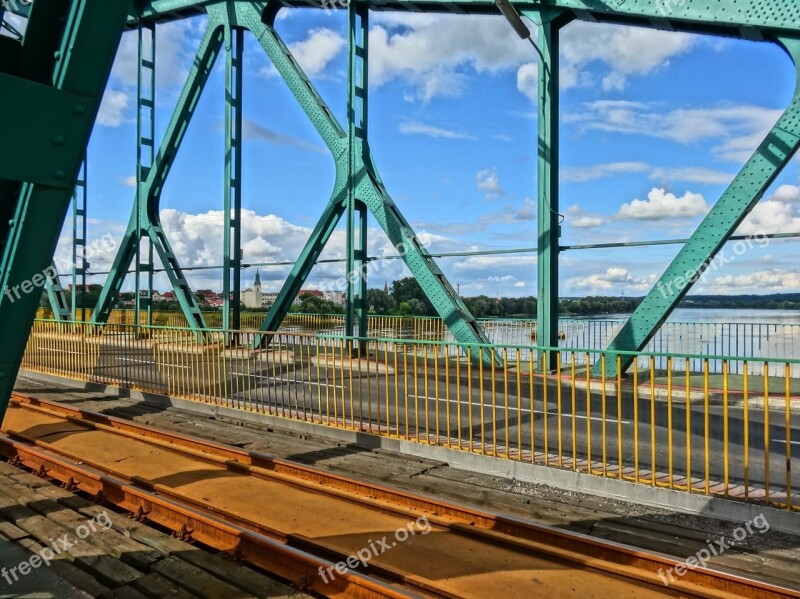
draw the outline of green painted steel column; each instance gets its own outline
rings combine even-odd
[[[7,124],[9,136],[0,140],[0,153],[4,158],[0,167],[0,178],[16,184],[1,186],[0,204],[11,208],[12,215],[2,240],[0,267],[0,365],[0,420],[4,415],[20,364],[44,284],[43,274],[50,264],[64,222],[80,167],[119,43],[130,5],[128,0],[74,0],[70,2],[36,2],[32,7],[24,46],[20,47],[14,76],[0,72],[0,97],[15,108],[15,122]],[[9,152],[8,144],[14,144],[19,150]],[[15,129],[24,136],[14,138]],[[38,158],[31,163],[30,153]]]
[[[537,229],[537,333],[536,344],[542,347],[557,348],[559,344],[558,317],[559,291],[559,241],[561,230],[559,209],[559,117],[560,113],[559,82],[559,48],[560,28],[564,25],[557,11],[530,11],[523,13],[538,24],[538,44],[540,51],[538,66],[538,141],[537,194],[538,198]],[[555,368],[556,352],[547,352],[547,363],[549,368]]]
[[[148,22],[140,22],[137,32],[138,43],[137,66],[137,119],[136,212],[138,220],[137,225],[135,261],[134,322],[137,326],[141,324],[141,312],[145,311],[147,315],[145,324],[152,325],[152,306],[154,263],[153,242],[146,234],[146,221],[142,219],[143,203],[146,199],[143,189],[155,159],[156,41],[156,24]],[[144,240],[147,261],[143,261],[141,244]],[[143,291],[141,277],[144,272],[146,276]]]
[[[241,245],[242,159],[242,131],[243,120],[242,109],[244,30],[228,26],[226,30],[226,90],[225,113],[225,178],[223,260],[223,312],[222,329],[227,330],[237,330],[241,328],[241,266],[242,260]]]
[[[87,261],[87,231],[88,219],[87,213],[88,207],[88,157],[84,156],[81,173],[77,182],[73,196],[73,212],[72,268],[71,311],[71,319],[85,321],[86,317],[85,295],[87,280],[87,272],[89,265]],[[78,301],[79,297],[81,304],[80,318],[78,311]]]
[[[642,351],[662,325],[699,278],[711,265],[723,246],[759,201],[800,148],[800,39],[781,38],[780,42],[794,61],[798,74],[797,88],[791,103],[762,143],[669,266],[620,331],[608,349],[622,351]],[[606,376],[611,379],[617,375],[616,359],[606,359]],[[632,365],[633,356],[624,356],[621,361],[623,373]],[[593,374],[598,375],[603,371],[599,362],[593,366]]]
[[[348,175],[346,289],[345,334],[349,336],[365,337],[367,332],[367,218],[367,209],[356,196],[358,170],[364,162],[360,153],[368,149],[368,10],[362,2],[351,2],[348,7],[348,102],[347,107],[348,129]],[[357,353],[359,344],[354,344],[353,351]]]

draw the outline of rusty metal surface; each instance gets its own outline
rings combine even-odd
[[[536,590],[583,592],[596,596],[635,596],[668,595],[766,597],[800,597],[791,591],[711,570],[692,570],[668,589],[659,583],[657,572],[677,565],[676,560],[588,537],[353,480],[275,458],[71,408],[50,402],[16,396],[6,424],[7,433],[18,441],[5,441],[2,450],[9,457],[20,456],[25,466],[35,470],[45,467],[49,476],[76,484],[85,491],[119,498],[118,505],[177,530],[190,531],[199,541],[194,524],[187,524],[185,513],[176,518],[152,517],[152,508],[129,500],[115,487],[105,490],[106,478],[127,490],[145,493],[157,492],[159,499],[240,531],[247,531],[276,545],[337,562],[365,546],[368,538],[425,513],[436,533],[373,559],[365,572],[382,580],[396,582],[421,594],[439,596],[479,596],[490,587],[514,596]],[[204,524],[203,541],[226,551],[238,551],[226,531],[219,538]],[[284,505],[254,506],[255,497],[266,501],[269,497],[295,503],[293,510]],[[336,589],[323,585],[322,594],[334,596]],[[295,582],[299,578],[275,572]]]

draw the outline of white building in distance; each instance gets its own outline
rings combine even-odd
[[[241,302],[244,307],[249,308],[269,308],[274,304],[279,294],[275,292],[262,292],[262,286],[260,276],[260,271],[257,271],[253,286],[245,290],[241,293]]]

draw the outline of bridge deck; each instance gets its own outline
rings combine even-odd
[[[62,401],[70,405],[159,427],[290,459],[363,480],[389,484],[400,489],[425,493],[466,504],[483,506],[599,537],[623,542],[685,558],[704,546],[707,538],[729,533],[737,525],[706,517],[673,513],[628,502],[614,501],[453,468],[444,463],[356,445],[346,445],[335,439],[306,434],[300,435],[290,430],[233,419],[217,414],[212,420],[206,415],[131,399],[112,397],[103,393],[78,390],[39,379],[21,377],[17,383],[17,390],[39,398]],[[714,566],[786,585],[798,585],[795,565],[800,557],[800,537],[772,533],[748,538],[742,545],[715,559]]]

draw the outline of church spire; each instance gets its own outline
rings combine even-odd
[[[261,286],[260,271],[261,270],[257,270],[257,271],[254,283],[255,286]]]

